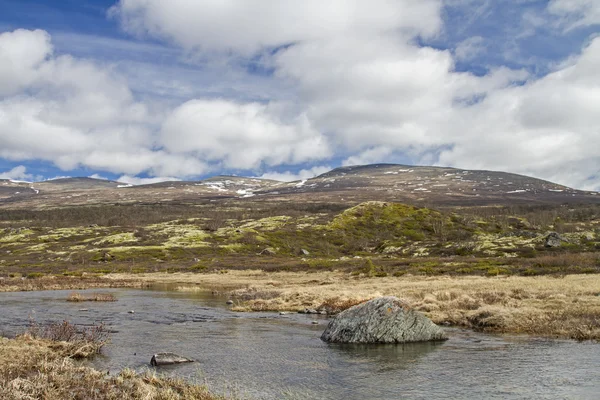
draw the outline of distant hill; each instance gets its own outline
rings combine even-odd
[[[422,166],[414,166],[391,164],[375,164],[371,165],[341,167],[311,179],[292,182],[286,182],[248,177],[228,176],[218,176],[200,181],[165,182],[147,185],[133,186],[113,181],[85,178],[70,178],[34,183],[0,180],[0,206],[15,207],[56,207],[70,205],[156,203],[168,202],[187,203],[218,201],[286,201],[343,203],[354,204],[368,200],[391,201],[422,205],[445,205],[449,206],[527,204],[600,203],[600,193],[577,190],[550,182],[521,175],[502,172]]]

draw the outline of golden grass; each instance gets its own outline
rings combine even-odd
[[[117,279],[107,279],[103,277],[93,276],[76,277],[74,276],[54,276],[48,275],[36,279],[14,278],[0,278],[0,292],[32,291],[47,290],[81,290],[95,288],[142,288],[143,282],[136,280],[132,277],[128,279],[121,280]]]
[[[118,300],[113,294],[107,293],[93,293],[87,296],[77,292],[73,292],[68,296],[67,301],[72,302],[84,302],[88,301],[95,302],[113,302]]]
[[[307,308],[339,310],[358,302],[385,295],[393,295],[404,299],[438,323],[447,323],[492,332],[521,333],[543,336],[571,338],[579,340],[600,339],[600,275],[570,275],[558,277],[547,276],[525,277],[516,276],[504,277],[433,277],[411,276],[376,278],[357,277],[341,272],[292,272],[230,271],[226,274],[143,274],[134,276],[143,282],[166,282],[177,283],[180,288],[201,287],[228,294],[241,302],[233,309],[241,311],[297,311]],[[114,274],[111,279],[128,279],[128,275]]]
[[[79,364],[56,349],[60,342],[36,339],[26,335],[13,339],[0,338],[0,398],[4,400],[44,399],[52,400],[61,399],[130,400],[139,399],[178,400],[182,399],[213,400],[224,398],[210,394],[204,386],[190,384],[180,379],[162,377],[150,372],[139,374],[129,369],[124,370],[116,376],[109,376],[105,373]]]

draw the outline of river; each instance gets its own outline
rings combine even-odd
[[[167,351],[195,359],[196,363],[159,368],[160,372],[181,377],[206,384],[217,393],[232,394],[241,399],[332,399],[356,400],[401,399],[600,399],[600,344],[513,336],[489,335],[448,327],[449,340],[442,343],[356,346],[325,344],[319,338],[329,319],[323,316],[269,313],[236,313],[229,311],[223,298],[213,296],[208,292],[181,292],[166,290],[111,289],[91,292],[113,293],[119,301],[102,303],[70,303],[65,300],[72,291],[53,291],[0,293],[0,334],[11,335],[23,331],[32,319],[40,323],[67,320],[75,324],[88,325],[103,322],[112,332],[111,341],[91,363],[97,368],[114,374],[126,366],[140,371],[148,368],[152,353]]]

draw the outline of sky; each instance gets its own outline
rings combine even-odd
[[[600,191],[600,0],[253,0],[0,0],[0,178],[34,181],[69,176],[92,176],[135,184],[171,180],[195,180],[225,173],[285,180],[306,179],[340,166],[382,163],[443,166],[504,171],[528,175],[585,190]]]

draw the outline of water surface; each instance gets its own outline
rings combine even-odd
[[[195,359],[197,363],[160,368],[161,372],[204,382],[219,393],[235,393],[239,398],[260,399],[341,399],[347,400],[382,399],[600,399],[600,344],[480,334],[458,329],[447,329],[451,340],[441,343],[363,346],[325,344],[319,338],[328,321],[325,317],[294,314],[282,316],[277,313],[232,313],[222,299],[207,293],[192,293],[157,290],[112,289],[101,291],[113,293],[119,301],[110,303],[70,303],[65,301],[71,291],[0,293],[0,332],[9,335],[22,331],[32,318],[39,323],[67,320],[76,324],[87,325],[102,322],[112,331],[111,342],[93,362],[94,367],[114,373],[125,367],[141,370],[148,368],[151,355],[165,350]]]

